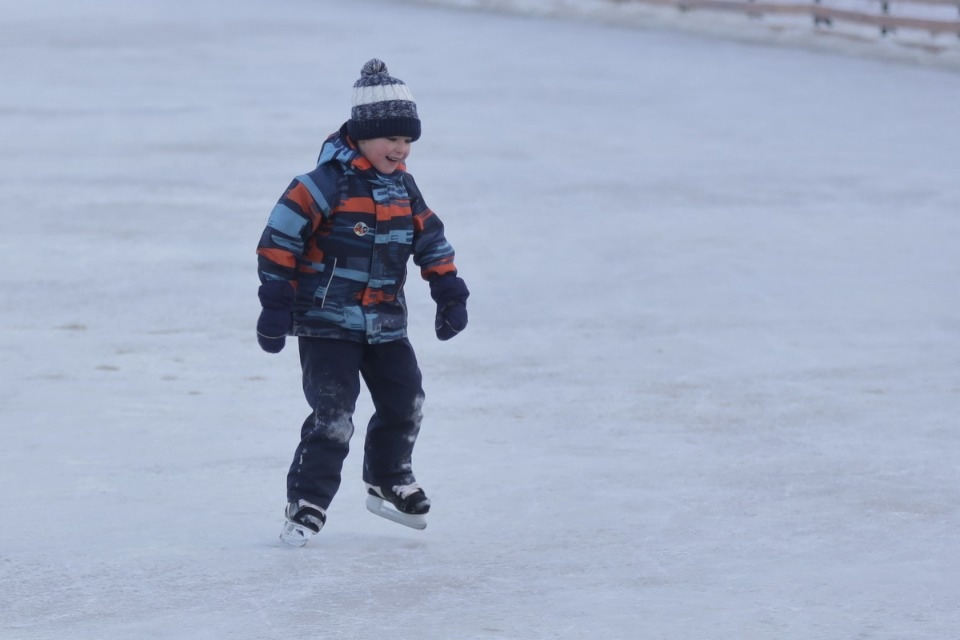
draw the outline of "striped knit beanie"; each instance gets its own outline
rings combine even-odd
[[[421,134],[421,126],[413,96],[402,80],[389,76],[385,62],[375,58],[365,63],[361,71],[361,76],[353,86],[353,93],[351,117],[348,123],[348,134],[356,141],[382,137],[400,136],[418,140]]]

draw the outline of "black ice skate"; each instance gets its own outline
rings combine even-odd
[[[279,538],[284,542],[292,546],[301,547],[324,526],[326,519],[325,510],[303,499],[288,503],[285,512],[286,521]]]
[[[425,514],[430,510],[430,501],[420,486],[415,483],[407,485],[384,486],[378,487],[367,483],[368,495],[366,501],[367,509],[377,515],[406,526],[421,530],[426,527]]]

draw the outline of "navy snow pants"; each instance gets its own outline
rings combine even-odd
[[[412,453],[422,419],[421,409],[424,398],[421,373],[411,344],[407,338],[380,344],[370,344],[332,339],[299,337],[299,347],[305,397],[313,410],[302,425],[300,441],[287,477],[287,500],[305,499],[324,509],[328,508],[340,485],[342,468],[354,430],[352,418],[360,391],[360,376],[370,392],[375,411],[368,424],[364,449],[363,480],[374,485],[408,484],[415,481],[412,469]]]

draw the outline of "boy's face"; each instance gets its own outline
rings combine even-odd
[[[412,140],[407,137],[393,136],[358,141],[358,147],[363,156],[367,158],[377,171],[387,175],[392,174],[409,155],[411,150]]]

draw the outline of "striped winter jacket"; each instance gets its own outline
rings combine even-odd
[[[292,335],[343,339],[374,344],[406,337],[407,315],[403,291],[407,263],[411,254],[424,279],[456,272],[453,249],[445,238],[443,224],[424,202],[411,175],[401,166],[393,175],[382,175],[362,156],[346,132],[346,125],[325,141],[315,170],[295,178],[274,207],[257,249],[260,281],[287,280],[296,288]]]

